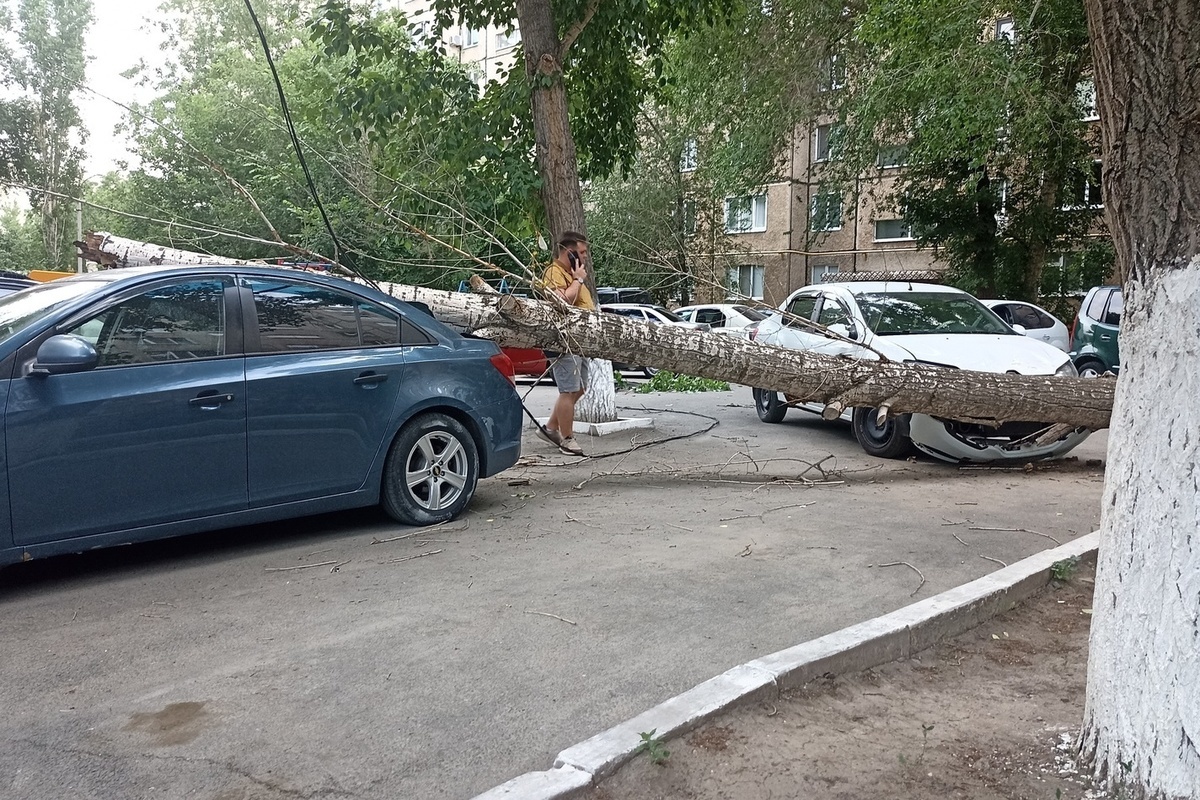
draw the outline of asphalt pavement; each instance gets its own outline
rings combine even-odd
[[[562,456],[529,432],[521,465],[483,483],[466,517],[435,529],[405,529],[374,510],[259,526],[19,565],[0,572],[0,635],[5,643],[0,682],[0,796],[7,798],[467,798],[524,771],[545,768],[555,753],[735,665],[906,605],[1093,530],[1098,525],[1106,434],[1097,434],[1074,452],[1076,459],[1029,469],[963,469],[926,459],[885,463],[861,453],[847,427],[794,411],[780,426],[758,423],[747,388],[724,393],[620,395],[622,414],[650,416],[657,427],[582,443],[597,459]],[[529,397],[535,414],[548,411],[555,389],[541,385]]]

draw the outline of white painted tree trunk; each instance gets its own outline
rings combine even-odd
[[[574,418],[578,421],[593,423],[611,422],[617,420],[616,396],[612,362],[602,358],[591,358],[588,362],[588,373],[587,390],[576,406]]]
[[[1200,260],[1197,256],[1187,268],[1170,271],[1149,291],[1134,283],[1128,288],[1121,342],[1122,371],[1115,400],[1108,455],[1086,701],[1084,747],[1100,773],[1135,797],[1200,798],[1200,357]]]

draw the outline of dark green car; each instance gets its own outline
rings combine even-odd
[[[1118,339],[1120,320],[1123,308],[1122,288],[1115,286],[1102,286],[1091,289],[1086,296],[1077,315],[1072,331],[1070,355],[1081,377],[1093,377],[1107,372],[1118,373],[1120,365]]]

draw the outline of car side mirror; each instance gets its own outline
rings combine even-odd
[[[1014,323],[1011,326],[1014,331],[1019,334],[1023,335],[1027,335],[1027,329],[1022,325]]]
[[[857,341],[858,337],[857,331],[854,326],[843,323],[834,323],[826,327],[829,333],[837,337]]]
[[[95,368],[99,360],[97,351],[91,343],[77,335],[61,334],[50,337],[39,346],[35,360],[29,371],[29,376],[43,376],[84,372]]]

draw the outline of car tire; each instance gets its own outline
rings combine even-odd
[[[876,423],[878,408],[855,408],[852,417],[852,425],[855,436],[863,450],[870,455],[882,458],[896,459],[905,457],[911,453],[913,448],[909,433],[910,414],[890,415],[882,427]]]
[[[389,516],[401,523],[421,526],[435,524],[453,519],[465,509],[473,497],[479,474],[479,456],[475,440],[465,426],[456,419],[442,413],[429,413],[411,420],[397,434],[390,448],[384,468],[380,502]]]
[[[777,392],[755,388],[751,391],[754,398],[756,411],[760,420],[765,423],[774,424],[782,422],[786,415],[788,407],[781,401]]]
[[[1080,378],[1093,378],[1098,377],[1106,372],[1106,369],[1102,362],[1095,359],[1082,359],[1076,366]]]
[[[660,371],[659,368],[649,367],[642,367],[643,372],[647,378],[653,378]]]

